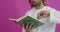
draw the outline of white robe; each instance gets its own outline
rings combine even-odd
[[[39,19],[40,21],[44,23],[45,24],[41,26],[37,28],[36,28],[30,32],[55,32],[56,24],[59,23],[60,23],[60,12],[48,6],[44,6],[43,8],[39,9],[37,9],[33,8],[26,13],[26,16],[30,16],[34,18],[37,18],[37,13],[43,10],[48,11],[50,11],[50,17],[42,18],[44,19]],[[24,28],[23,28],[22,32],[26,32]]]

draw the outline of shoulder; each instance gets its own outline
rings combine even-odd
[[[48,6],[47,9],[51,12],[49,13],[53,13],[56,14],[56,13],[60,14],[60,11],[54,8]]]
[[[55,9],[49,6],[44,6],[48,9],[52,10]]]
[[[49,6],[46,6],[47,9],[51,11],[58,11],[56,9]]]

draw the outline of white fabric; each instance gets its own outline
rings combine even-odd
[[[52,8],[48,6],[44,6],[43,8],[39,9],[37,9],[33,8],[26,13],[26,16],[30,16],[34,18],[37,18],[37,13],[43,10],[48,11],[50,11],[50,17],[42,18],[44,19],[40,19],[38,20],[44,23],[45,24],[31,31],[34,32],[55,32],[56,23],[60,23],[59,18],[60,20],[60,12],[59,12]],[[22,32],[26,32],[23,28]]]

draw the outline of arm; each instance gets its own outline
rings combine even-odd
[[[54,9],[50,11],[50,21],[55,23],[59,23],[60,25],[60,12],[55,10],[56,9]]]

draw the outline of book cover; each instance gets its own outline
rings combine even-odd
[[[43,25],[44,23],[41,22],[29,16],[27,16],[25,17],[18,22],[18,24],[22,24],[26,25],[28,23],[33,23],[34,24],[34,28],[36,28]]]

